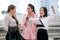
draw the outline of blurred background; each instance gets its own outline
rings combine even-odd
[[[51,22],[49,26],[49,31],[48,32],[49,36],[49,40],[60,40],[60,0],[0,0],[0,40],[6,40],[4,39],[5,37],[6,32],[3,30],[4,25],[3,27],[4,20],[3,22],[4,17],[7,12],[7,8],[10,4],[14,4],[16,6],[17,10],[16,11],[17,17],[19,21],[20,24],[22,20],[24,13],[25,15],[27,10],[25,9],[27,9],[27,5],[30,3],[34,5],[35,7],[36,15],[37,13],[39,17],[39,8],[43,6],[47,7],[48,11],[48,15],[51,16],[52,19],[50,20]],[[53,11],[52,13],[51,5],[53,5],[55,9],[56,15],[57,16],[53,16]]]

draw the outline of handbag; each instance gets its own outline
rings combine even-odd
[[[18,29],[18,27],[17,26],[13,27],[11,27],[9,26],[8,30],[10,31],[8,32],[15,33]]]

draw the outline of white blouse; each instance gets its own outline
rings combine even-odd
[[[36,28],[38,29],[42,28],[48,30],[49,29],[49,25],[51,22],[51,20],[53,20],[55,16],[55,15],[52,16],[44,17],[43,19],[38,17],[36,18],[31,18],[29,19],[29,23],[28,24],[31,24],[33,22],[37,24],[41,24],[41,22],[39,20],[40,18],[45,27]],[[30,25],[28,25],[28,26],[29,26]]]
[[[48,28],[49,24],[49,17],[46,17],[42,19],[41,20],[45,27],[42,29],[44,29],[48,30],[49,26]]]
[[[41,24],[42,26],[42,23],[43,23],[45,27],[39,27],[36,29],[44,29],[48,30],[49,23],[50,21],[49,22],[50,17],[46,17],[42,19],[40,18],[36,18],[30,19],[30,22],[33,22],[37,24]],[[39,20],[39,19],[43,22],[41,23]]]
[[[17,26],[15,19],[13,19],[11,14],[9,13],[8,12],[5,16],[4,21],[4,30],[7,31],[8,31],[8,27],[11,26],[12,27]]]

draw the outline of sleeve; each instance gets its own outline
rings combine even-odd
[[[53,22],[54,18],[53,16],[48,16],[47,19],[47,29],[48,31],[50,24],[51,26],[51,22]]]
[[[50,26],[50,23],[54,21],[56,16],[54,15],[52,16],[48,16],[48,23]]]
[[[40,23],[39,18],[35,18],[31,20],[33,21],[32,22],[36,23],[37,24],[41,24],[41,21]]]
[[[23,18],[21,25],[23,27],[25,27],[26,21],[26,15],[24,15]]]
[[[34,18],[32,19],[31,20],[31,24],[33,25],[30,25],[36,27],[37,24],[41,24],[39,20],[39,18]]]
[[[7,31],[8,31],[9,19],[9,17],[7,16],[5,16],[4,21],[4,30]]]

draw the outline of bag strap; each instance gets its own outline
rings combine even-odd
[[[45,27],[42,21],[41,20],[40,18],[39,20],[42,24],[44,27]]]
[[[13,15],[12,17],[16,22],[17,26],[18,25],[18,21]]]

